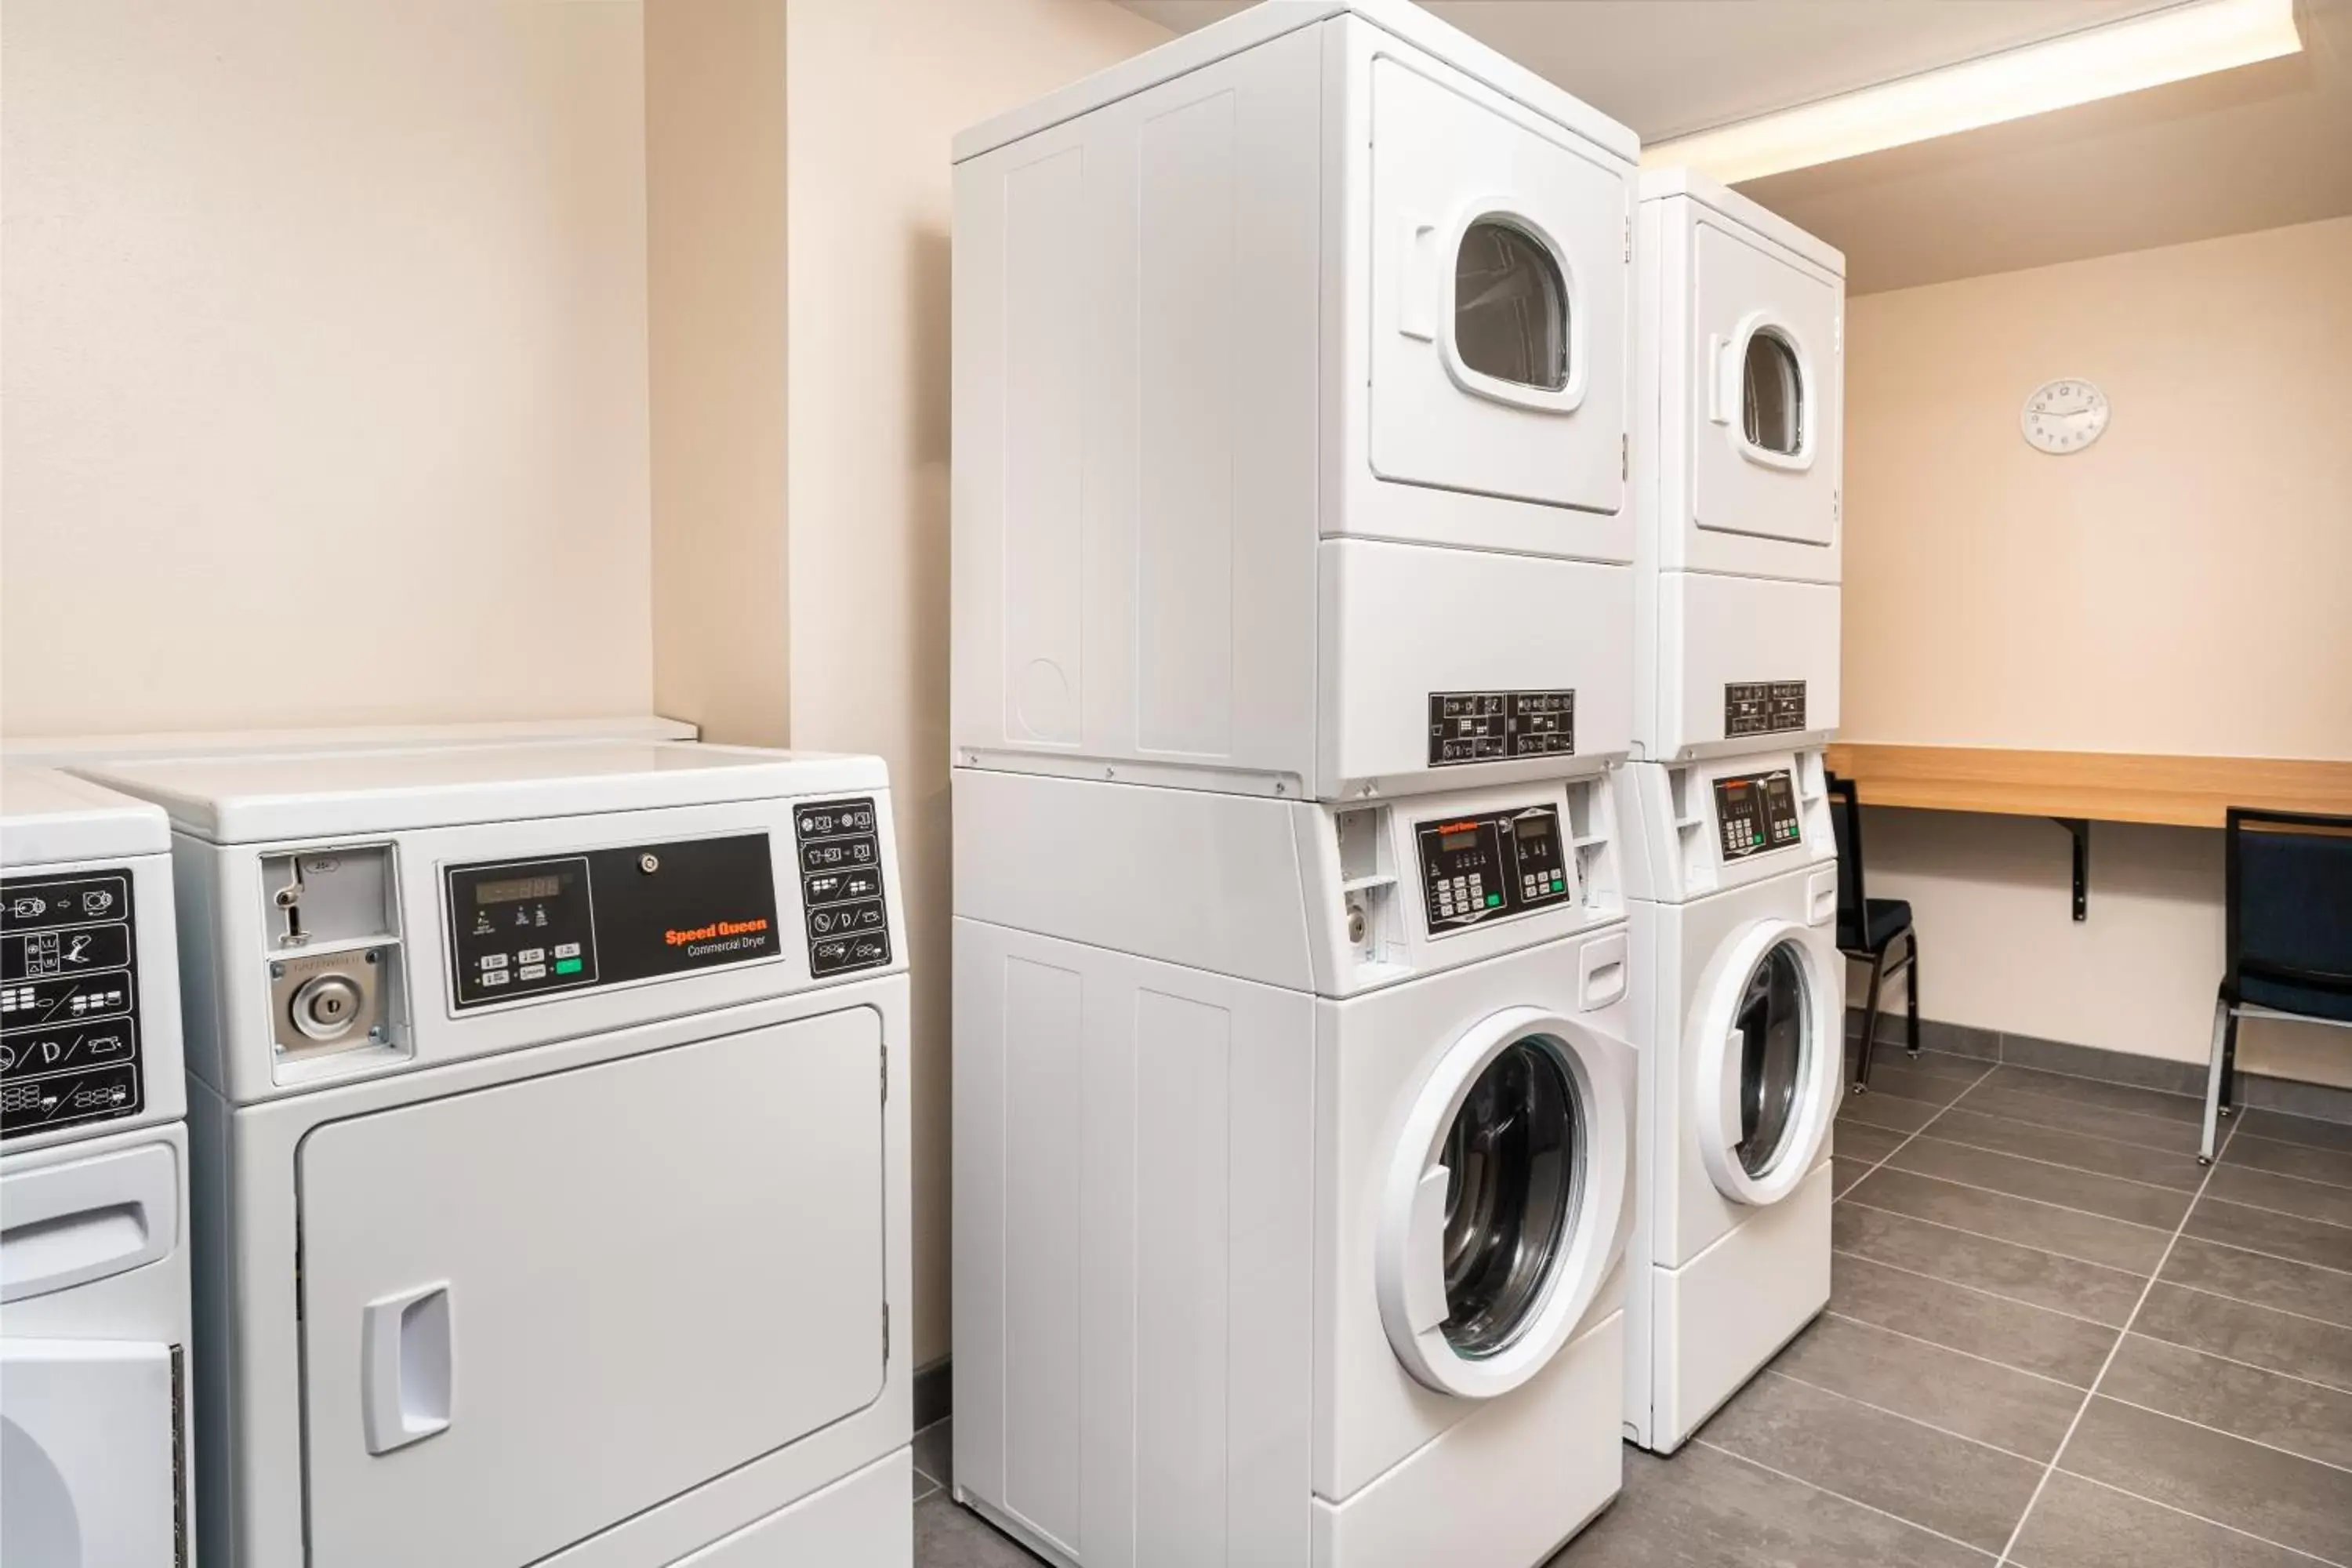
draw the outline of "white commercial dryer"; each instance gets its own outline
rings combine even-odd
[[[170,837],[162,811],[48,769],[0,767],[0,1562],[51,1568],[166,1568],[189,1562],[188,1425],[191,1333],[187,1156]]]
[[[1836,250],[1748,199],[1685,169],[1648,171],[1641,178],[1634,474],[1638,482],[1633,746],[1636,757],[1669,761],[1823,743],[1838,727],[1842,494],[1843,257]]]
[[[1403,0],[1270,0],[965,132],[955,142],[952,742],[959,764],[1330,800],[1552,778],[1628,752],[1633,538],[1628,464],[1633,218],[1638,145],[1633,133]]]
[[[1596,784],[1544,783],[1338,807],[1222,793],[968,771],[956,790],[954,1149],[957,1497],[1060,1564],[1242,1563],[1326,1568],[1534,1568],[1613,1498],[1622,1484],[1622,1289],[1635,1068],[1624,1042],[1627,951],[1613,858],[1591,811]]]
[[[791,1562],[907,1566],[911,1557],[908,1295],[907,990],[888,791],[879,762],[679,743],[591,742],[123,762],[105,779],[171,814],[188,979],[205,1556],[243,1568],[727,1567]]]

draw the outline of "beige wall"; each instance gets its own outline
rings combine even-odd
[[[0,722],[10,733],[556,716],[646,710],[650,701],[642,18],[635,0],[492,5],[480,0],[261,0],[237,5],[8,0],[0,74],[0,313],[6,339],[0,397]]]
[[[652,437],[654,702],[660,712],[697,722],[712,740],[785,745],[791,739],[786,399],[787,235],[786,10],[781,0],[656,0],[646,18]]]
[[[2352,219],[2337,220],[1867,297],[1849,301],[1843,734],[1853,741],[2352,759],[2352,456],[2340,395],[2352,342]],[[2178,1058],[2204,1055],[2221,959],[2220,835],[2210,831],[2094,826],[2089,921],[2070,920],[2065,835],[2038,820],[1878,811],[1867,829],[1873,894],[1914,900],[1927,956],[1924,1012],[1947,1020]],[[2019,405],[2044,379],[2089,376],[2111,397],[2112,423],[2100,442],[2063,458],[2036,454],[2019,437]],[[2352,1081],[2352,1052],[2336,1030],[2252,1026],[2241,1041],[2246,1065]]]
[[[950,142],[955,131],[1164,40],[1166,30],[1099,0],[794,0],[789,8],[791,601],[793,742],[800,746],[880,752],[892,770],[915,978],[915,1354],[924,1362],[949,1349],[948,579]]]

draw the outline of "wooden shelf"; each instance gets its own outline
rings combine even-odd
[[[2352,762],[2042,751],[1843,742],[1828,747],[1828,768],[1856,782],[1861,801],[1869,805],[2106,821],[2221,827],[2231,805],[2352,815]]]

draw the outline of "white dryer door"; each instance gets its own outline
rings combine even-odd
[[[1721,950],[1703,977],[1691,1026],[1696,1032],[1692,1092],[1699,1151],[1711,1178],[1725,1196],[1751,1206],[1776,1203],[1800,1184],[1817,1160],[1839,1103],[1842,1058],[1843,981],[1824,936],[1790,921],[1756,921]]]
[[[1381,479],[1611,514],[1622,507],[1628,283],[1625,247],[1629,175],[1575,149],[1573,137],[1515,110],[1488,105],[1395,58],[1380,57],[1371,67],[1372,159],[1370,462]],[[1562,552],[1574,550],[1573,534],[1562,532]]]
[[[1540,1009],[1518,1006],[1490,1016],[1464,1034],[1436,1060],[1404,1119],[1386,1178],[1375,1248],[1376,1292],[1391,1345],[1414,1378],[1439,1392],[1489,1398],[1516,1388],[1542,1369],[1582,1320],[1623,1251],[1634,1069],[1628,1047]]]
[[[330,1123],[309,1135],[299,1156],[310,1544],[314,1561],[344,1568],[511,1568],[554,1552],[864,1407],[884,1385],[884,1173],[878,1016],[853,1009]]]
[[[1691,542],[1692,565],[1729,564],[1708,560],[1706,532],[1739,534],[1824,547],[1836,539],[1842,419],[1842,291],[1836,283],[1702,213],[1695,223],[1691,393],[1693,514],[1701,536]],[[1808,575],[1819,569],[1790,564],[1783,574]]]
[[[175,1478],[175,1371],[170,1345],[126,1342],[0,1340],[0,1563],[55,1568],[165,1568],[178,1561],[179,1507]]]

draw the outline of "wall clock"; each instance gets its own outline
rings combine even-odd
[[[2106,427],[2110,411],[2108,399],[2097,384],[2077,378],[2045,382],[2027,397],[2020,415],[2021,433],[2031,447],[2048,455],[2063,455],[2077,451],[2097,439]]]

